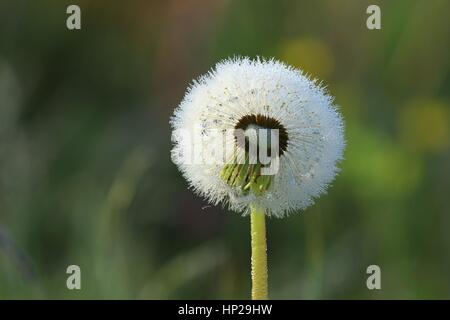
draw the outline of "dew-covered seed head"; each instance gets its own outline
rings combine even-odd
[[[193,83],[170,121],[174,130],[172,158],[190,184],[191,188],[214,204],[222,203],[237,211],[246,212],[251,203],[266,208],[266,214],[280,217],[311,205],[316,197],[325,192],[338,171],[337,164],[342,158],[345,145],[342,119],[333,104],[333,100],[317,82],[310,79],[301,72],[275,60],[236,58],[218,63],[214,69]],[[202,159],[215,159],[222,150],[224,155],[220,157],[224,161],[191,162],[192,155],[202,155]]]

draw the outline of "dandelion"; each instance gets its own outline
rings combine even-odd
[[[213,204],[222,204],[244,215],[250,214],[251,223],[252,269],[252,299],[268,299],[265,216],[282,217],[304,209],[313,203],[314,199],[326,191],[338,171],[337,163],[341,160],[345,144],[343,134],[343,122],[330,97],[322,86],[299,71],[275,60],[236,58],[219,62],[214,69],[193,83],[172,117],[173,139],[172,159],[189,183],[192,189]]]

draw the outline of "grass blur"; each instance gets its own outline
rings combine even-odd
[[[450,47],[449,2],[445,0],[349,1],[230,0],[108,1],[78,0],[82,13],[82,30],[66,30],[66,7],[74,1],[5,1],[0,2],[0,299],[23,298],[63,298],[186,299],[250,298],[250,250],[249,219],[209,205],[192,193],[170,159],[169,118],[191,80],[205,72],[218,60],[235,55],[276,57],[323,80],[345,117],[347,145],[342,171],[328,193],[304,213],[267,221],[268,235],[270,296],[275,299],[326,298],[450,298],[450,86],[449,57]],[[74,263],[82,267],[82,291],[66,290],[66,267]],[[370,31],[366,27],[366,6],[380,3],[383,29]],[[368,291],[366,268],[373,263],[382,267],[382,290]]]

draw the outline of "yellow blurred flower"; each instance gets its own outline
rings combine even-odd
[[[347,150],[345,154],[346,160],[342,165],[342,175],[352,187],[353,192],[357,193],[365,199],[372,199],[376,201],[380,201],[380,199],[395,199],[404,195],[410,194],[416,188],[423,176],[423,165],[421,157],[406,150],[396,143],[387,135],[382,132],[356,122],[351,123],[347,122],[347,138],[349,142]]]
[[[334,58],[330,48],[323,42],[317,39],[311,38],[299,38],[285,42],[281,50],[282,60],[286,61],[287,63],[303,70],[310,74],[315,78],[328,79],[334,68]]]
[[[450,118],[449,104],[442,101],[430,99],[414,99],[407,103],[399,115],[399,121],[400,137],[403,144],[412,150],[430,152],[441,152],[449,146],[450,124],[449,126]]]

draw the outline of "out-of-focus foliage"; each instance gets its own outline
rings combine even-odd
[[[304,212],[284,219],[267,221],[271,298],[450,298],[450,87],[449,58],[450,45],[449,2],[445,0],[351,1],[250,0],[77,1],[82,11],[82,30],[69,32],[65,25],[69,1],[4,1],[0,2],[0,298],[121,298],[138,299],[161,298],[248,298],[250,290],[249,263],[249,219],[209,205],[192,193],[170,159],[171,148],[169,118],[191,80],[208,70],[217,60],[238,54],[279,58],[324,81],[345,117],[347,146],[341,172],[328,194]],[[366,6],[378,2],[382,12],[382,30],[366,29]],[[82,291],[66,290],[66,268],[73,263],[82,269]],[[366,268],[373,263],[382,267],[382,291],[368,291]]]

